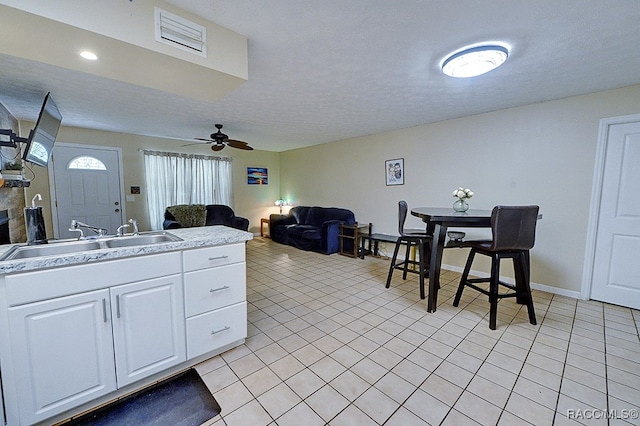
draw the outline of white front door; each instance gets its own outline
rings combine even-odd
[[[640,200],[636,194],[640,180],[640,121],[607,124],[606,133],[601,133],[601,165],[601,191],[599,199],[599,211],[597,215],[591,287],[591,298],[597,300],[633,308],[640,309]]]
[[[52,166],[54,185],[54,217],[55,237],[60,239],[71,238],[79,234],[68,231],[72,219],[97,227],[107,229],[109,234],[113,234],[119,226],[123,224],[124,213],[123,208],[121,176],[121,152],[118,148],[64,144],[56,144],[53,149]],[[85,235],[93,235],[92,231],[85,231]]]

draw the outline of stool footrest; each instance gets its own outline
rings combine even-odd
[[[475,289],[485,294],[489,294],[488,291],[477,286],[473,285],[473,283],[489,283],[491,278],[475,278],[471,279],[466,279],[466,285]],[[498,281],[498,284],[511,290],[517,292],[516,286],[502,281]],[[518,294],[514,293],[504,293],[504,295],[499,295],[496,297],[514,297]]]

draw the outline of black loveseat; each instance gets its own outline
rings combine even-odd
[[[249,220],[243,217],[236,216],[233,210],[229,206],[216,204],[212,205],[195,205],[185,205],[171,206],[166,209],[164,216],[163,229],[175,229],[185,227],[202,226],[223,225],[245,231],[247,231],[249,226]],[[185,214],[188,219],[189,223],[181,224],[170,211],[178,212]]]
[[[327,254],[339,252],[339,224],[353,225],[355,221],[354,214],[350,210],[332,207],[322,207],[294,206],[287,215],[271,214],[270,219],[269,230],[271,239],[276,242],[293,246],[303,250],[309,250]]]

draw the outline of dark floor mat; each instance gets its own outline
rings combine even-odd
[[[158,383],[108,405],[87,413],[64,424],[73,426],[88,425],[121,426],[125,425],[146,426],[198,426],[219,414],[221,409],[195,369],[190,369],[185,372]]]

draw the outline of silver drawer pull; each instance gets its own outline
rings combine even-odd
[[[231,287],[225,285],[225,286],[218,288],[214,289],[210,289],[209,292],[212,293],[228,289]]]
[[[225,326],[223,329],[211,331],[211,335],[213,335],[229,330],[230,328],[229,326]]]
[[[223,255],[221,256],[213,257],[209,257],[208,260],[211,261],[225,259],[229,258],[228,257],[227,255]]]

